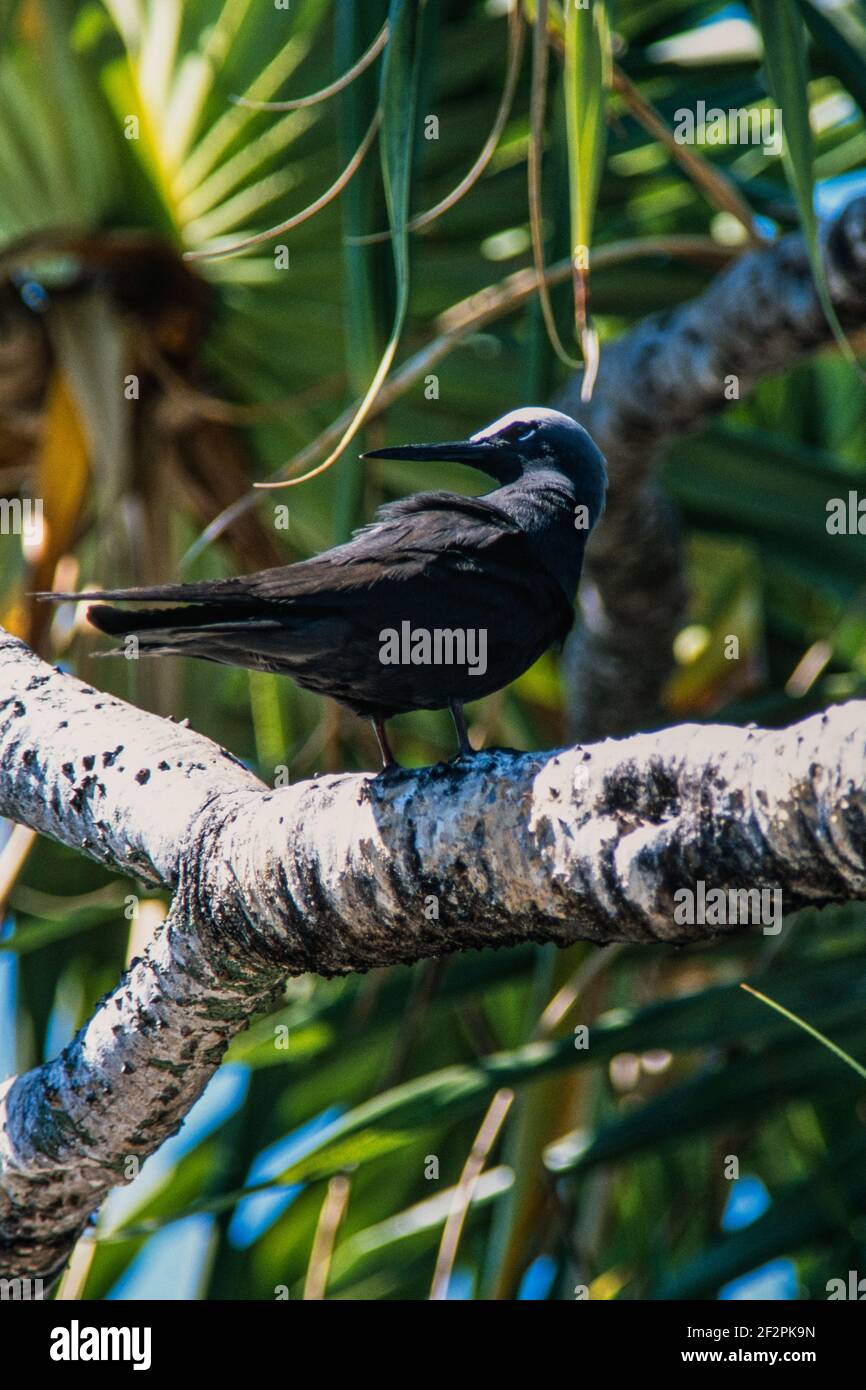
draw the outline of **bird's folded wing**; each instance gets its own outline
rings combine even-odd
[[[348,543],[289,567],[267,570],[249,578],[250,587],[259,598],[279,603],[303,600],[328,604],[339,593],[371,589],[382,582],[407,581],[424,576],[493,567],[536,569],[538,565],[518,524],[499,509],[476,498],[464,498],[446,493],[421,494],[383,507],[376,521],[357,532]]]

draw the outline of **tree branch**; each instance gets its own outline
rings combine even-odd
[[[610,504],[587,549],[586,621],[566,650],[574,736],[592,739],[626,732],[661,719],[661,694],[673,664],[672,641],[684,622],[687,596],[679,532],[674,513],[655,482],[654,470],[671,439],[696,430],[729,404],[725,382],[737,378],[737,399],[742,398],[764,377],[788,370],[832,338],[816,292],[803,236],[794,233],[766,249],[748,253],[718,275],[703,294],[673,310],[650,316],[605,349],[591,403],[580,402],[580,378],[571,381],[553,402],[587,427],[609,461]],[[831,298],[844,326],[850,330],[866,325],[866,198],[857,198],[823,228],[822,245]]]
[[[459,950],[536,941],[692,941],[735,928],[675,920],[674,894],[701,879],[709,889],[781,889],[785,909],[866,896],[866,750],[862,733],[866,704],[852,702],[784,731],[692,726],[550,753],[485,752],[465,763],[380,775],[339,774],[272,791],[204,736],[130,706],[40,662],[18,639],[0,636],[0,811],[121,871],[175,888],[169,917],[154,942],[58,1058],[7,1083],[0,1091],[0,1271],[48,1278],[57,1273],[90,1213],[119,1181],[129,1156],[144,1157],[175,1131],[216,1068],[231,1038],[270,1003],[285,976],[310,971],[329,975],[418,960]]]

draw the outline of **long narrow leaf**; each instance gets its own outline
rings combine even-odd
[[[775,1001],[746,983],[742,983],[741,988],[772,1008],[784,1017],[802,1029],[819,1042],[852,1069],[866,1081],[866,1068],[855,1059],[822,1033],[804,1020]]]
[[[571,241],[576,333],[581,342],[586,367],[582,387],[582,399],[590,398],[598,363],[597,337],[588,325],[586,300],[590,242],[606,143],[605,104],[611,64],[610,39],[605,0],[596,0],[590,9],[581,8],[575,0],[565,0],[565,48],[563,74],[569,166]]]
[[[420,51],[416,45],[417,12],[412,0],[392,0],[389,18],[389,40],[385,51],[381,82],[381,146],[383,178],[391,232],[396,289],[396,306],[391,334],[374,376],[352,420],[336,446],[318,466],[298,476],[283,480],[282,486],[297,485],[326,471],[339,458],[365,421],[394,360],[409,304],[408,210]],[[261,484],[272,488],[281,484]]]
[[[783,160],[789,183],[797,203],[804,238],[807,246],[817,293],[834,337],[849,362],[856,367],[856,357],[843,331],[831,301],[819,244],[817,217],[814,208],[813,144],[809,113],[808,69],[806,54],[806,35],[799,7],[772,0],[752,0],[764,43],[764,61],[769,89],[782,114],[783,134]]]

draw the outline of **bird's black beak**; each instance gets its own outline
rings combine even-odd
[[[483,467],[482,461],[490,452],[490,446],[483,442],[474,443],[469,440],[436,444],[408,444],[383,448],[367,452],[362,457],[366,459],[395,459],[411,461],[436,461],[465,463]]]
[[[509,481],[519,473],[519,468],[508,447],[501,442],[484,439],[480,440],[466,440],[436,444],[406,444],[371,451],[361,456],[366,459],[394,459],[412,461],[456,462],[467,465],[484,473],[500,483]]]

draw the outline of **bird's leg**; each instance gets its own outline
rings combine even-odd
[[[380,719],[371,719],[373,725],[383,764],[383,770],[400,766],[394,755],[390,745],[385,726],[385,721]]]
[[[458,739],[460,757],[471,756],[475,751],[470,743],[462,703],[459,699],[449,699],[449,706]]]

